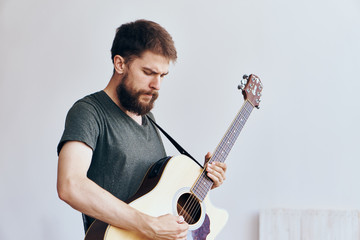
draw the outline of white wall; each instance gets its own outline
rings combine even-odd
[[[160,23],[173,35],[179,54],[178,61],[165,81],[155,111],[159,123],[181,143],[193,155],[202,160],[204,154],[214,149],[243,101],[236,87],[244,73],[255,73],[260,76],[265,86],[260,110],[254,111],[227,161],[229,168],[225,185],[211,193],[213,204],[229,211],[231,217],[218,239],[258,239],[258,214],[261,209],[271,207],[360,209],[359,142],[360,103],[358,99],[360,59],[360,5],[358,0],[329,1],[321,0],[289,1],[285,0],[199,1],[91,1],[1,0],[0,5],[0,97],[1,110],[0,151],[0,239],[7,240],[27,238],[34,239],[81,239],[83,235],[81,218],[79,214],[57,198],[56,187],[57,156],[56,146],[63,130],[65,115],[74,101],[87,94],[104,88],[112,73],[110,50],[116,26],[140,18],[150,19]],[[177,153],[167,144],[170,155]]]

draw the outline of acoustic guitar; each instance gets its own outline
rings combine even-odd
[[[153,165],[148,171],[141,186],[135,195],[126,201],[130,205],[136,209],[152,216],[158,216],[170,213],[174,215],[181,215],[189,225],[187,240],[211,240],[215,238],[226,223],[229,214],[224,210],[216,208],[212,205],[208,197],[208,193],[214,183],[211,180],[206,174],[206,170],[192,159],[184,155],[180,155],[173,157],[168,157],[160,160]],[[244,76],[239,87],[242,91],[245,100],[243,105],[215,150],[209,162],[224,162],[252,111],[254,107],[259,108],[261,94],[263,87],[259,78],[252,73],[250,76]],[[85,240],[142,240],[147,238],[138,233],[118,228],[98,220],[95,220],[89,228],[85,236]]]

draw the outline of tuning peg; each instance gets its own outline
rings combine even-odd
[[[257,109],[261,108],[259,106],[260,101],[261,103],[261,99],[259,98],[260,99],[256,99],[256,103],[258,104],[256,107]]]
[[[243,75],[243,79],[248,79],[249,76],[245,74]]]
[[[245,85],[247,85],[242,83],[238,85],[238,89],[240,90],[244,90],[245,89]]]
[[[238,89],[241,90],[239,89],[244,90],[247,83],[247,79],[245,78],[240,81],[240,85],[238,85]]]

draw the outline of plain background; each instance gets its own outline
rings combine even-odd
[[[228,211],[231,218],[217,239],[258,240],[259,211],[268,208],[325,209],[360,209],[359,142],[360,102],[358,98],[359,89],[360,49],[360,4],[358,0],[302,0],[180,1],[162,1],[0,0],[0,96],[1,112],[0,153],[0,240],[33,239],[83,239],[81,215],[59,199],[56,192],[57,159],[56,146],[61,136],[67,111],[77,99],[104,88],[112,74],[110,50],[116,28],[123,23],[142,18],[158,22],[171,33],[175,41],[179,57],[163,84],[154,112],[158,122],[194,156],[202,162],[206,152],[214,150],[236,113],[243,104],[242,94],[236,89],[243,74],[256,73],[262,80],[264,88],[260,110],[254,110],[227,160],[228,165],[227,180],[222,187],[210,193],[213,204]],[[177,154],[170,144],[166,143],[169,155]]]

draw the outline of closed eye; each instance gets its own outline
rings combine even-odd
[[[159,75],[159,73],[147,68],[144,68],[143,70],[144,74],[149,76],[154,75]],[[170,72],[165,72],[167,73],[160,74],[160,77],[163,78]]]
[[[144,71],[145,75],[149,75],[149,76],[155,73],[152,71],[147,70],[143,70],[143,73]]]
[[[167,73],[161,74],[160,77],[163,78],[167,75],[168,75],[168,71]]]

